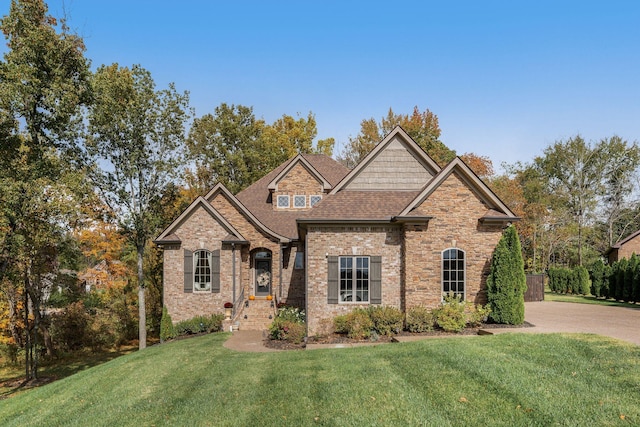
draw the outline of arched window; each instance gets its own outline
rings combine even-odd
[[[452,293],[464,300],[465,296],[465,253],[463,250],[454,248],[443,250],[442,255],[442,289],[443,295],[450,293]]]
[[[194,268],[194,291],[211,291],[212,275],[212,259],[211,252],[204,250],[199,250],[194,252],[193,256]]]

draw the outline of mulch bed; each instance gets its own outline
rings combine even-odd
[[[398,334],[391,337],[383,336],[379,336],[375,341],[371,340],[356,340],[349,338],[343,334],[332,334],[327,336],[315,337],[311,337],[306,341],[310,344],[342,344],[365,343],[373,342],[380,343],[392,342],[394,336],[413,336],[436,337],[478,335],[479,330],[507,328],[523,328],[532,327],[536,326],[526,321],[521,325],[510,325],[487,323],[478,327],[470,328],[466,328],[462,331],[458,333],[452,332],[448,332],[438,329],[429,332],[419,333],[412,333],[407,331],[403,331]],[[266,347],[281,350],[300,350],[306,348],[306,343],[295,344],[284,341],[267,339],[263,340]]]

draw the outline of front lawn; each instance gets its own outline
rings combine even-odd
[[[564,335],[502,334],[494,336],[441,338],[409,343],[386,344],[372,347],[267,353],[239,353],[221,347],[228,334],[215,334],[152,347],[114,360],[37,389],[26,391],[0,402],[0,424],[4,426],[110,426],[193,425],[204,426],[361,425],[506,426],[529,425],[640,425],[640,408],[636,399],[640,393],[640,347],[602,337],[587,335]]]

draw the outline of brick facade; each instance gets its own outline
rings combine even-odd
[[[465,254],[465,299],[480,304],[486,303],[486,279],[488,275],[492,253],[502,235],[503,224],[491,225],[483,225],[479,221],[488,208],[460,178],[457,174],[453,173],[415,210],[418,215],[434,216],[427,224],[417,225],[407,224],[404,229],[403,250],[405,261],[405,269],[404,273],[406,306],[408,308],[418,305],[433,307],[441,303],[442,281],[442,251],[453,248],[463,250]]]
[[[204,208],[199,207],[187,218],[180,225],[175,234],[179,236],[182,242],[180,245],[173,245],[165,246],[164,253],[164,264],[163,268],[164,280],[163,302],[174,322],[188,319],[200,315],[207,315],[224,312],[223,304],[228,301],[232,301],[232,251],[228,248],[222,246],[221,241],[228,233]],[[184,293],[184,249],[192,251],[203,249],[211,251],[220,249],[220,293],[204,292],[198,292]]]
[[[307,263],[308,267],[307,292],[307,312],[308,334],[312,336],[326,332],[331,321],[335,316],[346,313],[357,306],[368,306],[368,303],[349,303],[329,304],[327,280],[328,274],[327,256],[382,256],[382,304],[400,308],[401,298],[401,255],[400,251],[401,243],[401,227],[393,225],[356,225],[352,226],[313,226],[309,227],[306,240],[307,244]]]

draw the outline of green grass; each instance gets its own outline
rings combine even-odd
[[[545,301],[568,302],[575,303],[591,304],[609,306],[615,306],[633,308],[640,308],[640,305],[618,301],[611,299],[599,299],[592,295],[585,296],[583,295],[562,294],[554,293],[545,289]]]
[[[268,353],[242,353],[229,350],[221,346],[228,334],[214,334],[153,347],[121,357],[42,387],[26,391],[0,402],[0,426],[157,426],[161,425],[226,426],[302,426],[309,425],[342,426],[425,425],[430,426],[640,425],[640,347],[593,335],[565,335],[501,334],[493,336],[445,338],[358,348]]]

